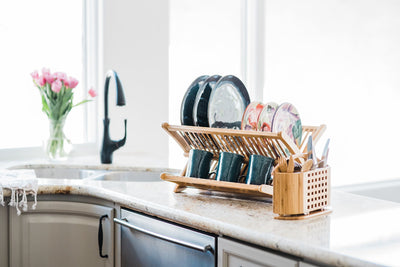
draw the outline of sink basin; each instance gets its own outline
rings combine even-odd
[[[83,168],[74,166],[68,167],[69,166],[46,165],[24,165],[22,166],[16,166],[8,169],[29,169],[35,171],[36,177],[40,178],[55,179],[81,179],[90,180],[113,181],[142,182],[150,182],[161,181],[160,176],[161,172],[178,173],[178,170],[168,169],[151,168],[153,169],[142,168],[105,169]]]
[[[30,169],[35,171],[36,177],[40,178],[61,179],[85,179],[91,177],[97,176],[101,174],[106,172],[106,170],[88,169],[76,168],[72,168],[53,166],[44,165],[42,166],[23,166],[13,167],[9,169]]]
[[[140,182],[150,182],[161,181],[160,176],[161,172],[147,171],[115,171],[117,172],[112,172],[104,173],[94,177],[92,177],[93,180],[114,181]]]

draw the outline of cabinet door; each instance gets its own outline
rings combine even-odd
[[[304,262],[300,262],[299,267],[319,267],[316,265]]]
[[[8,206],[4,207],[0,206],[0,266],[8,266]]]
[[[17,216],[14,210],[10,209],[9,213],[10,221],[10,267],[51,267],[55,266],[60,267],[80,266],[84,267],[113,266],[114,262],[113,248],[114,232],[112,220],[113,220],[113,209],[108,207],[83,203],[48,201],[43,201],[38,203],[36,210],[30,210]],[[108,258],[102,258],[99,254],[98,236],[100,218],[104,215],[109,216],[102,219],[103,244],[102,249],[102,253],[108,255]]]
[[[218,238],[218,266],[223,267],[297,267],[298,263],[297,261],[256,248],[247,245],[223,238]]]

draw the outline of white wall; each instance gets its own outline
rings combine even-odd
[[[333,181],[336,185],[371,181],[400,176],[398,152],[400,148],[399,137],[399,129],[400,113],[398,107],[400,95],[400,1],[386,0],[350,0],[346,1],[336,0],[325,1],[313,0],[266,1],[266,83],[263,100],[288,101],[294,103],[302,116],[303,124],[316,125],[326,123],[329,131],[323,136],[331,137],[330,162],[332,166]]]
[[[110,87],[109,104],[109,109],[111,121],[111,137],[115,140],[123,138],[123,119],[128,118],[128,133],[126,145],[114,152],[114,163],[118,163],[118,156],[141,155],[153,157],[165,167],[168,163],[168,138],[161,128],[161,123],[168,120],[168,47],[169,5],[168,0],[104,0],[103,7],[104,24],[103,29],[103,75],[101,87],[104,83],[104,74],[109,69],[114,69],[118,73],[125,91],[126,106],[116,108],[115,103],[115,89]],[[102,136],[103,100],[100,99],[101,121],[99,125],[100,136]]]

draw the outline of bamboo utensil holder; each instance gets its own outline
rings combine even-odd
[[[302,173],[282,173],[276,172],[274,178],[274,186],[268,185],[249,185],[242,183],[223,182],[210,179],[206,179],[185,177],[186,165],[179,176],[172,175],[165,173],[161,174],[161,179],[176,184],[174,192],[181,192],[187,187],[255,196],[273,197],[273,212],[279,214],[278,219],[301,219],[326,213],[325,208],[330,204],[330,171],[329,167]],[[276,133],[238,130],[215,128],[187,126],[174,126],[163,122],[162,127],[180,146],[187,158],[191,149],[199,149],[208,151],[213,153],[212,170],[216,167],[220,152],[226,151],[243,155],[245,159],[242,170],[240,175],[245,175],[247,171],[247,165],[250,155],[257,154],[274,158],[276,162],[280,158],[287,158],[291,155],[305,153],[307,149],[307,139],[311,134],[315,145],[326,129],[325,125],[317,126],[303,126],[302,142],[299,147],[283,132]],[[324,179],[324,189],[325,193],[317,193],[323,182],[318,179]],[[294,159],[300,163],[304,162],[302,156]]]
[[[288,173],[275,172],[274,176],[273,195],[273,212],[280,215],[276,219],[289,219],[293,217],[304,216],[312,216],[316,211],[326,213],[331,211],[326,209],[330,204],[330,167],[325,167],[304,172]]]

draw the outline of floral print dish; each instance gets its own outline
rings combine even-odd
[[[273,118],[272,125],[272,132],[278,133],[279,132],[283,132],[289,136],[294,142],[299,147],[301,143],[302,133],[302,126],[300,117],[298,112],[296,108],[292,104],[288,103],[283,103],[277,109]]]
[[[263,109],[258,117],[257,128],[258,131],[271,132],[272,121],[275,113],[278,107],[278,104],[274,102],[269,102],[264,105]]]
[[[262,112],[264,105],[260,102],[254,101],[249,104],[246,109],[244,113],[242,118],[241,129],[244,130],[251,130],[256,131],[257,129],[257,123],[261,112]]]

